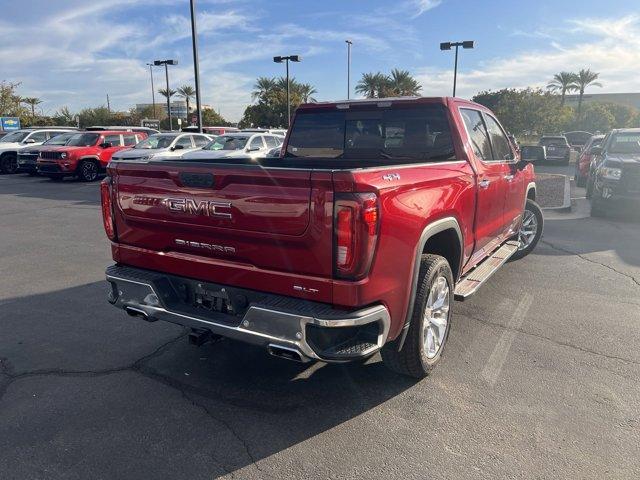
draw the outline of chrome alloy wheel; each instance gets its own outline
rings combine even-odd
[[[424,350],[427,358],[432,359],[438,354],[444,342],[447,329],[448,319],[450,304],[450,295],[448,283],[445,277],[439,276],[435,280],[432,286],[426,303],[423,320],[423,334]]]
[[[523,250],[529,247],[535,238],[538,230],[538,222],[535,214],[530,210],[525,209],[524,211],[522,224],[519,231],[518,235],[519,245],[518,250]]]

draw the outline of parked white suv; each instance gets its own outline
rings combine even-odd
[[[202,149],[187,153],[182,156],[182,160],[191,160],[212,158],[245,157],[256,158],[265,157],[270,150],[279,146],[283,143],[284,138],[276,135],[264,134],[259,134],[248,132],[236,132],[219,136],[212,142]]]
[[[152,135],[130,149],[119,151],[112,156],[112,161],[124,160],[131,161],[148,161],[156,157],[170,158],[180,157],[186,152],[202,148],[212,142],[215,137],[210,135],[193,133],[163,133]]]
[[[0,138],[0,173],[6,174],[15,173],[18,167],[17,160],[17,156],[18,152],[26,148],[41,145],[46,141],[62,133],[75,131],[75,129],[60,127],[53,127],[49,128],[28,128],[14,131]]]

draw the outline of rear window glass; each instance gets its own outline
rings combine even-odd
[[[541,146],[567,146],[568,144],[566,138],[562,137],[545,137],[547,138],[542,138],[539,142]]]
[[[455,158],[450,128],[444,105],[425,105],[418,107],[373,108],[361,109],[356,108],[340,111],[302,111],[297,114],[290,136],[286,153],[286,157],[323,157],[337,159],[359,159],[378,160],[387,163],[394,160],[425,161],[443,161]]]

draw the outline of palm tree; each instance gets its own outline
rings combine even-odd
[[[253,100],[259,99],[264,101],[272,94],[275,89],[277,85],[276,79],[272,78],[264,77],[258,77],[255,84],[253,85],[254,90],[251,95]]]
[[[581,69],[576,76],[575,81],[576,90],[580,91],[579,92],[578,112],[577,113],[578,118],[580,118],[582,105],[582,102],[585,89],[589,86],[595,86],[602,87],[602,84],[596,81],[599,77],[599,73],[593,72],[588,69]]]
[[[26,97],[21,100],[21,102],[26,104],[30,106],[31,107],[31,111],[32,117],[35,117],[35,107],[40,104],[44,102],[43,101],[36,97]]]
[[[303,103],[313,102],[316,100],[311,96],[318,92],[311,84],[303,83],[295,85],[295,90],[297,94],[300,98]]]
[[[391,78],[380,72],[375,73],[365,73],[356,85],[355,89],[356,93],[362,94],[368,98],[382,98],[391,94]]]
[[[578,90],[575,83],[577,79],[577,75],[574,73],[564,71],[554,75],[553,79],[547,86],[548,89],[553,92],[561,92],[561,108],[564,107],[565,101],[566,92]]]
[[[167,89],[161,88],[163,89],[159,89],[158,92],[159,93],[166,98],[169,97],[169,98],[177,93],[176,90],[170,89],[167,92]]]
[[[185,99],[186,103],[187,117],[188,118],[190,111],[190,99],[195,98],[196,92],[194,88],[188,85],[185,85],[181,87],[176,91],[177,96]]]
[[[379,72],[378,74],[368,73],[364,73],[359,81],[355,87],[355,92],[363,95],[368,98],[375,98],[378,91],[379,83],[378,78]]]
[[[391,94],[399,96],[417,96],[422,87],[411,75],[408,70],[393,69],[389,78],[388,83]]]

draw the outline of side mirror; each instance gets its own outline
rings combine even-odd
[[[172,148],[173,151],[177,150],[181,150],[184,149],[184,145],[178,144],[176,146],[175,144]]]
[[[522,161],[530,163],[546,160],[546,150],[544,146],[521,146],[521,157]]]
[[[602,147],[600,146],[595,146],[590,149],[590,151],[591,155],[595,156],[599,156],[602,155],[603,151]]]
[[[258,151],[261,149],[258,147],[249,147],[247,150],[247,152],[253,152]]]
[[[100,143],[99,147],[104,149],[109,148],[111,148],[113,146],[111,142],[105,142],[101,144]]]
[[[36,143],[34,139],[30,138],[24,141],[25,144],[32,144]]]

